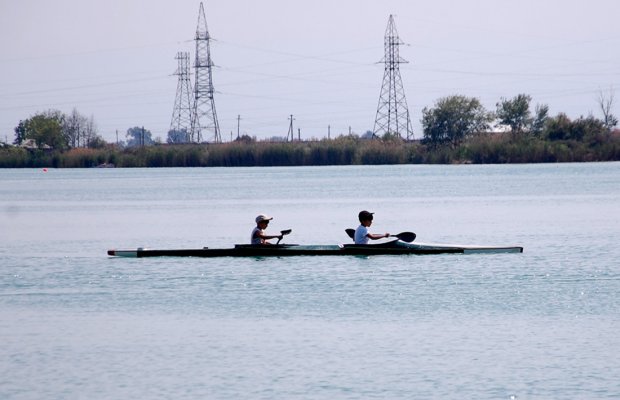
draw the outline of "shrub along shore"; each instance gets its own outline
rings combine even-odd
[[[343,137],[332,140],[281,142],[236,142],[216,144],[163,144],[122,149],[112,145],[97,149],[79,148],[63,151],[26,149],[17,147],[0,147],[0,168],[85,168],[103,166],[126,167],[225,167],[282,166],[361,165],[396,164],[459,164],[466,163],[479,164],[620,161],[620,131],[616,130],[606,135],[592,138],[587,141],[543,139],[528,135],[517,137],[510,134],[478,134],[457,145],[446,144],[430,145],[418,141],[406,142],[398,139],[386,140],[367,140],[354,137]]]

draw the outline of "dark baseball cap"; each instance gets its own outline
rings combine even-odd
[[[372,220],[373,218],[373,214],[375,214],[368,211],[364,210],[359,213],[358,217],[360,221],[365,220]]]

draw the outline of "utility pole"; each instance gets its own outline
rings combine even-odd
[[[212,68],[214,65],[211,58],[210,49],[210,42],[211,38],[209,34],[204,9],[202,1],[200,7],[195,40],[196,44],[195,65],[194,63],[195,73],[194,102],[192,117],[192,127],[191,131],[192,141],[201,142],[205,133],[209,134],[212,142],[218,143],[221,142],[220,131],[214,101],[214,88],[212,78]]]
[[[394,22],[393,15],[390,15],[384,38],[384,49],[385,53],[384,57],[380,62],[385,64],[384,75],[382,85],[373,132],[373,138],[385,134],[395,134],[408,140],[413,137],[407,103],[399,68],[399,63],[409,63],[399,56],[399,46],[405,43],[400,40]]]
[[[330,135],[331,127],[332,126],[328,125],[328,140],[330,140]]]
[[[240,139],[240,119],[241,121],[240,115],[238,115],[237,120],[237,139]]]

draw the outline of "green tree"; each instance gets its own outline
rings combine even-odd
[[[537,136],[541,135],[544,129],[545,124],[548,119],[548,113],[549,109],[548,105],[542,104],[543,105],[537,104],[535,111],[535,116],[532,121],[530,128],[530,133]]]
[[[582,141],[589,141],[594,139],[608,132],[608,129],[604,121],[596,118],[591,115],[585,118],[581,117],[573,122],[571,128],[571,133],[570,135],[571,139]]]
[[[87,145],[89,147],[87,148],[96,149],[101,149],[106,147],[107,146],[107,142],[100,136],[98,135],[94,135],[96,136],[91,137]]]
[[[26,122],[21,120],[20,121],[18,125],[18,126],[14,128],[15,134],[15,139],[13,143],[13,144],[18,145],[19,145],[24,141],[27,139],[26,134]]]
[[[256,138],[250,137],[249,135],[245,134],[234,139],[234,142],[243,143],[251,143],[256,142]]]
[[[560,113],[556,116],[548,119],[547,123],[545,125],[544,136],[550,140],[564,140],[570,138],[570,133],[572,121],[570,119],[565,113]]]
[[[151,132],[147,130],[142,127],[134,127],[128,129],[126,134],[127,142],[127,146],[130,147],[146,146],[153,145],[154,143]]]
[[[531,99],[530,95],[520,94],[512,99],[501,98],[501,101],[496,104],[496,115],[501,125],[506,125],[510,127],[511,131],[514,135],[521,134],[525,128],[531,125],[532,121],[529,109]]]
[[[564,113],[560,113],[556,117],[550,118],[545,125],[544,134],[549,140],[573,140],[577,141],[592,140],[599,136],[603,135],[608,131],[604,121],[598,119],[591,116],[586,117],[588,118],[581,117],[573,121]]]
[[[172,144],[184,143],[188,143],[189,141],[189,134],[186,129],[176,130],[173,129],[168,131],[167,138],[167,143]]]
[[[439,99],[436,103],[435,107],[430,109],[425,107],[422,111],[422,122],[425,142],[426,141],[434,145],[442,143],[450,143],[454,146],[458,145],[464,139],[472,134],[486,131],[490,128],[490,124],[493,119],[493,114],[489,112],[485,109],[477,98],[470,98],[459,95],[455,95]]]
[[[19,125],[15,128],[16,136],[15,143],[20,144],[25,140],[30,139],[34,140],[39,147],[47,145],[55,149],[64,149],[68,146],[62,130],[62,127],[64,119],[64,115],[59,111],[55,110],[50,110],[46,112],[36,114],[24,121],[20,121]]]
[[[395,142],[402,143],[403,141],[402,137],[399,135],[400,134],[387,132],[382,135],[381,140],[385,142]]]

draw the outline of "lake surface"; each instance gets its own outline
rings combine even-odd
[[[0,399],[198,399],[599,399],[620,397],[620,163],[585,164],[254,168],[27,170],[0,170]],[[112,248],[170,248],[225,247],[247,242],[257,213],[274,215],[269,231],[294,229],[284,242],[306,244],[348,243],[344,229],[357,227],[357,213],[364,208],[376,213],[373,232],[416,231],[420,242],[525,246],[524,254],[220,259],[174,258],[137,259],[109,258],[105,250]]]

